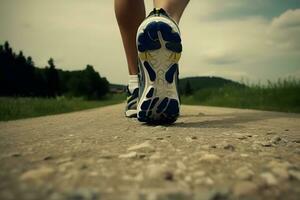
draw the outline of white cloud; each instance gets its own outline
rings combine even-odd
[[[299,10],[290,10],[271,20],[258,16],[251,16],[240,18],[230,18],[222,20],[199,20],[187,14],[184,17],[181,24],[184,42],[184,49],[181,72],[182,76],[189,76],[190,74],[203,75],[218,75],[239,80],[243,77],[252,80],[277,79],[287,72],[292,73],[300,68],[300,54],[296,49],[300,46],[299,19],[298,14]],[[299,74],[295,73],[295,76],[299,78]]]
[[[268,33],[270,37],[269,43],[274,47],[276,47],[280,48],[284,50],[293,51],[300,51],[300,9],[297,9],[293,10],[289,10],[284,13],[281,15],[273,19],[268,30]]]
[[[194,0],[190,2],[183,16],[180,26],[182,31],[184,52],[182,57],[180,70],[181,76],[212,75],[241,80],[242,76],[251,80],[260,79],[275,79],[285,74],[294,74],[299,77],[299,73],[294,73],[300,69],[299,32],[299,10],[289,10],[271,20],[258,15],[238,17],[228,17],[214,19],[215,16],[221,16],[234,10],[251,9],[264,4],[265,0],[250,0],[246,1],[236,0],[229,0],[224,3],[219,0],[201,1]],[[50,1],[30,0],[22,1],[10,0],[0,5],[0,23],[5,29],[0,30],[0,41],[9,40],[15,50],[24,50],[26,55],[31,55],[39,66],[44,66],[51,55],[56,60],[59,66],[69,70],[74,69],[81,69],[87,64],[93,64],[98,71],[112,82],[127,83],[127,67],[121,39],[115,18],[112,0],[91,0],[87,1],[77,0],[54,0]],[[145,1],[149,12],[152,6],[152,1]]]
[[[278,28],[282,28],[299,27],[300,25],[300,9],[296,9],[292,10],[288,10],[278,17],[275,17],[272,22],[271,25],[273,27]]]

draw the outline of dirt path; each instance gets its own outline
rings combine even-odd
[[[300,194],[300,115],[258,111],[195,106],[182,106],[182,115],[175,125],[167,127],[161,126],[149,126],[139,123],[134,119],[127,119],[122,116],[123,104],[102,108],[66,114],[0,123],[0,200],[7,200],[13,199],[20,200],[42,200],[46,199],[55,200],[65,199],[72,200],[123,199],[130,200],[193,199],[198,200],[209,199],[298,199]]]

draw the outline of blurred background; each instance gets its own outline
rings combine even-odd
[[[99,106],[99,100],[106,101],[105,105],[120,102],[124,99],[123,90],[128,78],[126,62],[120,35],[115,18],[112,0],[90,0],[86,1],[76,0],[43,0],[0,0],[0,38],[1,52],[0,63],[1,99],[0,118],[4,120],[26,117],[20,109],[13,111],[17,106],[24,108],[33,97],[39,97],[36,103],[47,100],[46,106],[50,104],[51,98],[55,100],[54,107],[60,102],[59,106],[52,111],[41,112],[45,114],[69,111]],[[184,51],[180,63],[180,92],[182,96],[183,103],[220,106],[224,106],[295,112],[300,112],[300,83],[300,1],[296,0],[279,1],[275,0],[230,0],[223,2],[216,0],[191,0],[183,16],[180,24],[182,35]],[[147,13],[152,9],[152,0],[145,0]],[[27,112],[32,116],[38,116],[44,114]],[[20,113],[19,117],[10,117],[16,115],[7,113]],[[88,100],[85,107],[79,106]],[[76,101],[73,106],[69,106],[71,101]],[[41,104],[41,110],[45,110]]]

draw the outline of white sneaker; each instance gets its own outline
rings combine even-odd
[[[137,46],[139,59],[140,81],[140,88],[139,101],[137,107],[137,114],[138,120],[142,122],[164,124],[172,123],[176,121],[180,112],[180,103],[178,91],[178,62],[180,58],[182,50],[181,40],[179,28],[175,21],[172,20],[163,9],[154,9],[146,19],[142,23],[138,29],[137,36]]]
[[[134,89],[132,93],[130,92],[128,86],[127,89],[127,100],[125,110],[125,116],[130,118],[137,117],[137,108],[138,100],[139,88]]]

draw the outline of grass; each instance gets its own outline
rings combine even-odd
[[[183,104],[196,105],[220,106],[225,107],[246,108],[264,110],[276,111],[289,112],[300,113],[300,80],[290,79],[280,80],[276,82],[268,82],[268,84],[264,85],[257,84],[244,87],[238,87],[230,85],[227,85],[221,88],[217,88],[205,89],[194,92],[194,94],[190,96],[183,96],[182,99]]]
[[[266,85],[252,85],[244,87],[240,87],[232,85],[227,85],[220,88],[209,88],[196,91],[191,96],[182,96],[181,100],[183,104],[196,105],[219,106],[225,107],[246,108],[264,110],[288,112],[300,113],[300,80],[290,79],[285,80],[279,80],[274,83],[270,82]],[[119,103],[125,100],[125,94],[114,94],[106,97],[100,101],[88,101],[81,98],[70,98],[60,97],[55,99],[39,98],[26,98],[21,97],[17,98],[9,97],[0,97],[0,121],[4,121],[55,114],[70,112],[99,107]]]
[[[98,101],[88,101],[81,98],[71,98],[59,97],[54,99],[52,98],[38,98],[20,97],[16,98],[12,97],[0,97],[0,121],[5,121],[33,117],[63,113],[93,108],[115,104],[120,103],[126,99],[125,94],[115,94],[107,96],[102,100]]]

